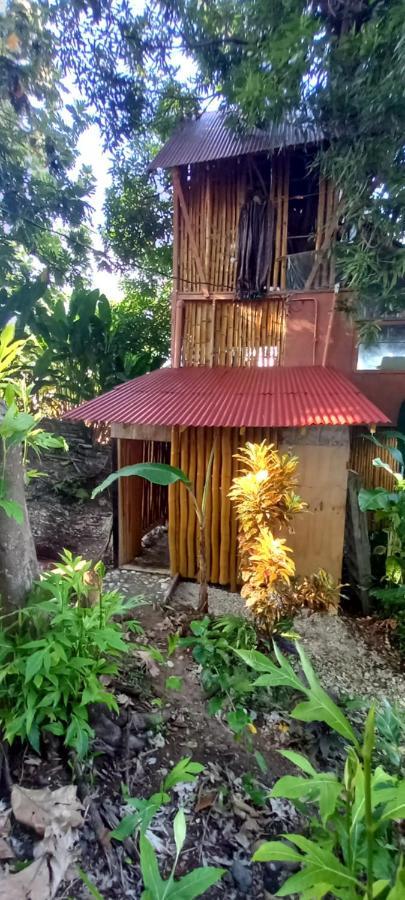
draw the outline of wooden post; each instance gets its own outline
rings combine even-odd
[[[283,195],[282,202],[282,223],[281,246],[281,263],[280,286],[282,289],[286,287],[287,253],[288,222],[289,210],[289,166],[290,160],[288,155],[287,155],[284,162],[284,177],[282,181],[282,191]]]
[[[362,486],[362,480],[356,472],[349,471],[348,478],[347,512],[346,523],[346,561],[350,578],[359,597],[364,615],[369,614],[369,590],[372,580],[370,558],[370,547],[368,533],[367,514],[360,510],[358,499],[359,493]]]
[[[182,307],[178,310],[179,274],[179,255],[184,252],[184,248],[180,246],[179,211],[178,197],[176,186],[176,180],[173,175],[172,181],[173,183],[173,261],[172,266],[173,290],[171,299],[172,311],[171,352],[171,362],[173,367],[178,367],[181,350],[177,345],[177,341],[179,336],[179,328],[177,322],[178,314],[182,315]],[[181,322],[180,327],[180,341],[181,339]],[[176,169],[178,179],[178,169]]]
[[[118,562],[120,566],[133,561],[141,552],[142,528],[142,504],[143,482],[141,478],[134,476],[119,479],[118,496]],[[118,452],[118,468],[144,461],[143,460],[143,441],[135,440],[119,439],[117,448]]]

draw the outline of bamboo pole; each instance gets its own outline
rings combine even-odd
[[[173,178],[187,233],[194,255],[194,259],[201,285],[201,289],[204,294],[208,294],[207,279],[203,264],[201,258],[192,220],[186,203],[178,172],[174,169],[173,174]]]
[[[188,576],[187,539],[188,517],[188,493],[184,484],[179,484],[180,511],[179,532],[179,573],[184,577]],[[180,467],[186,474],[188,473],[189,455],[188,449],[189,433],[189,429],[180,432],[180,458],[181,462]]]
[[[207,577],[209,582],[211,579],[211,526],[212,504],[212,476],[211,478],[211,484],[209,484],[207,494],[206,512],[205,523],[205,546],[207,569]],[[204,475],[204,480],[209,465],[214,436],[213,429],[206,428],[205,431],[205,452]]]
[[[215,428],[213,432],[213,439],[215,446],[214,457],[212,471],[212,486],[211,495],[212,499],[211,522],[211,575],[210,580],[214,583],[218,583],[219,579],[219,554],[220,532],[220,507],[221,503],[220,484],[221,460],[221,443],[219,433],[219,429]]]
[[[205,478],[206,467],[205,450],[205,432],[204,428],[197,428],[195,432],[196,436],[196,461],[195,490],[196,497],[200,510],[202,502]],[[195,550],[196,558],[198,561],[200,549],[200,538],[199,529],[196,524],[195,531]]]
[[[280,285],[282,289],[286,287],[287,254],[288,223],[289,205],[289,170],[290,158],[288,154],[285,159],[284,167],[283,190],[284,198],[282,207],[283,211],[282,216],[282,229],[281,252],[281,266]]]
[[[274,162],[273,166],[275,186],[275,208],[276,212],[275,217],[275,248],[274,259],[273,282],[274,289],[279,287],[280,277],[281,234],[282,214],[282,170],[280,157],[274,157]]]
[[[231,591],[236,591],[238,586],[238,526],[236,514],[231,503],[230,512],[230,521],[231,525],[230,540],[230,585]],[[231,481],[238,473],[238,464],[235,455],[240,445],[238,429],[232,429],[231,440],[232,459],[231,460]]]
[[[168,533],[170,561],[170,570],[173,577],[179,570],[178,536],[179,532],[179,504],[178,500],[179,488],[178,484],[169,485],[168,492]],[[179,456],[179,436],[177,428],[172,428],[171,439],[171,449],[170,462],[172,466],[178,468],[180,463]]]
[[[231,516],[229,492],[231,486],[232,468],[232,449],[231,430],[228,428],[223,428],[221,438],[221,522],[219,582],[224,585],[229,584],[231,579],[230,566],[230,544]]]
[[[190,495],[187,491],[188,505],[187,545],[187,573],[189,578],[195,578],[197,569],[197,565],[195,553],[195,542],[197,522],[194,505]],[[195,485],[196,478],[197,464],[196,429],[190,427],[189,432],[189,457],[187,474],[192,485]]]

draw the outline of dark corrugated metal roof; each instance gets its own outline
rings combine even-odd
[[[275,427],[295,427],[315,425],[356,425],[388,422],[387,417],[372,403],[342,374],[331,368],[305,367],[242,368],[215,367],[162,368],[121,385],[109,392],[66,413],[65,418],[98,422],[170,426]]]
[[[254,129],[247,133],[240,134],[230,129],[226,122],[227,114],[222,111],[204,112],[198,119],[186,121],[178,128],[157,155],[149,166],[151,170],[233,157],[254,153],[273,151],[278,148],[318,142],[324,138],[319,128],[305,127],[288,123],[270,124],[266,130]]]

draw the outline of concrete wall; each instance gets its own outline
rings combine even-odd
[[[347,375],[368,398],[372,401],[396,424],[401,403],[405,400],[405,372],[356,371],[357,358],[356,335],[354,325],[345,313],[335,310],[335,296],[333,292],[314,292],[309,296],[304,294],[295,296],[287,301],[286,331],[283,355],[283,365],[327,365],[335,368]]]

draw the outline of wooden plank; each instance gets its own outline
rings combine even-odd
[[[282,535],[287,538],[287,545],[293,549],[298,576],[308,575],[317,570],[322,566],[339,582],[341,581],[346,507],[347,481],[347,468],[349,456],[349,436],[347,427],[330,429],[326,427],[322,429],[311,428],[301,431],[297,429],[283,429],[280,452],[292,451],[299,459],[297,492],[309,505],[309,511],[295,516],[293,524],[294,533]],[[318,442],[321,435],[324,443]]]
[[[111,436],[114,438],[147,441],[161,441],[166,442],[171,440],[171,428],[167,426],[153,425],[135,425],[119,423],[112,423],[111,428]]]

